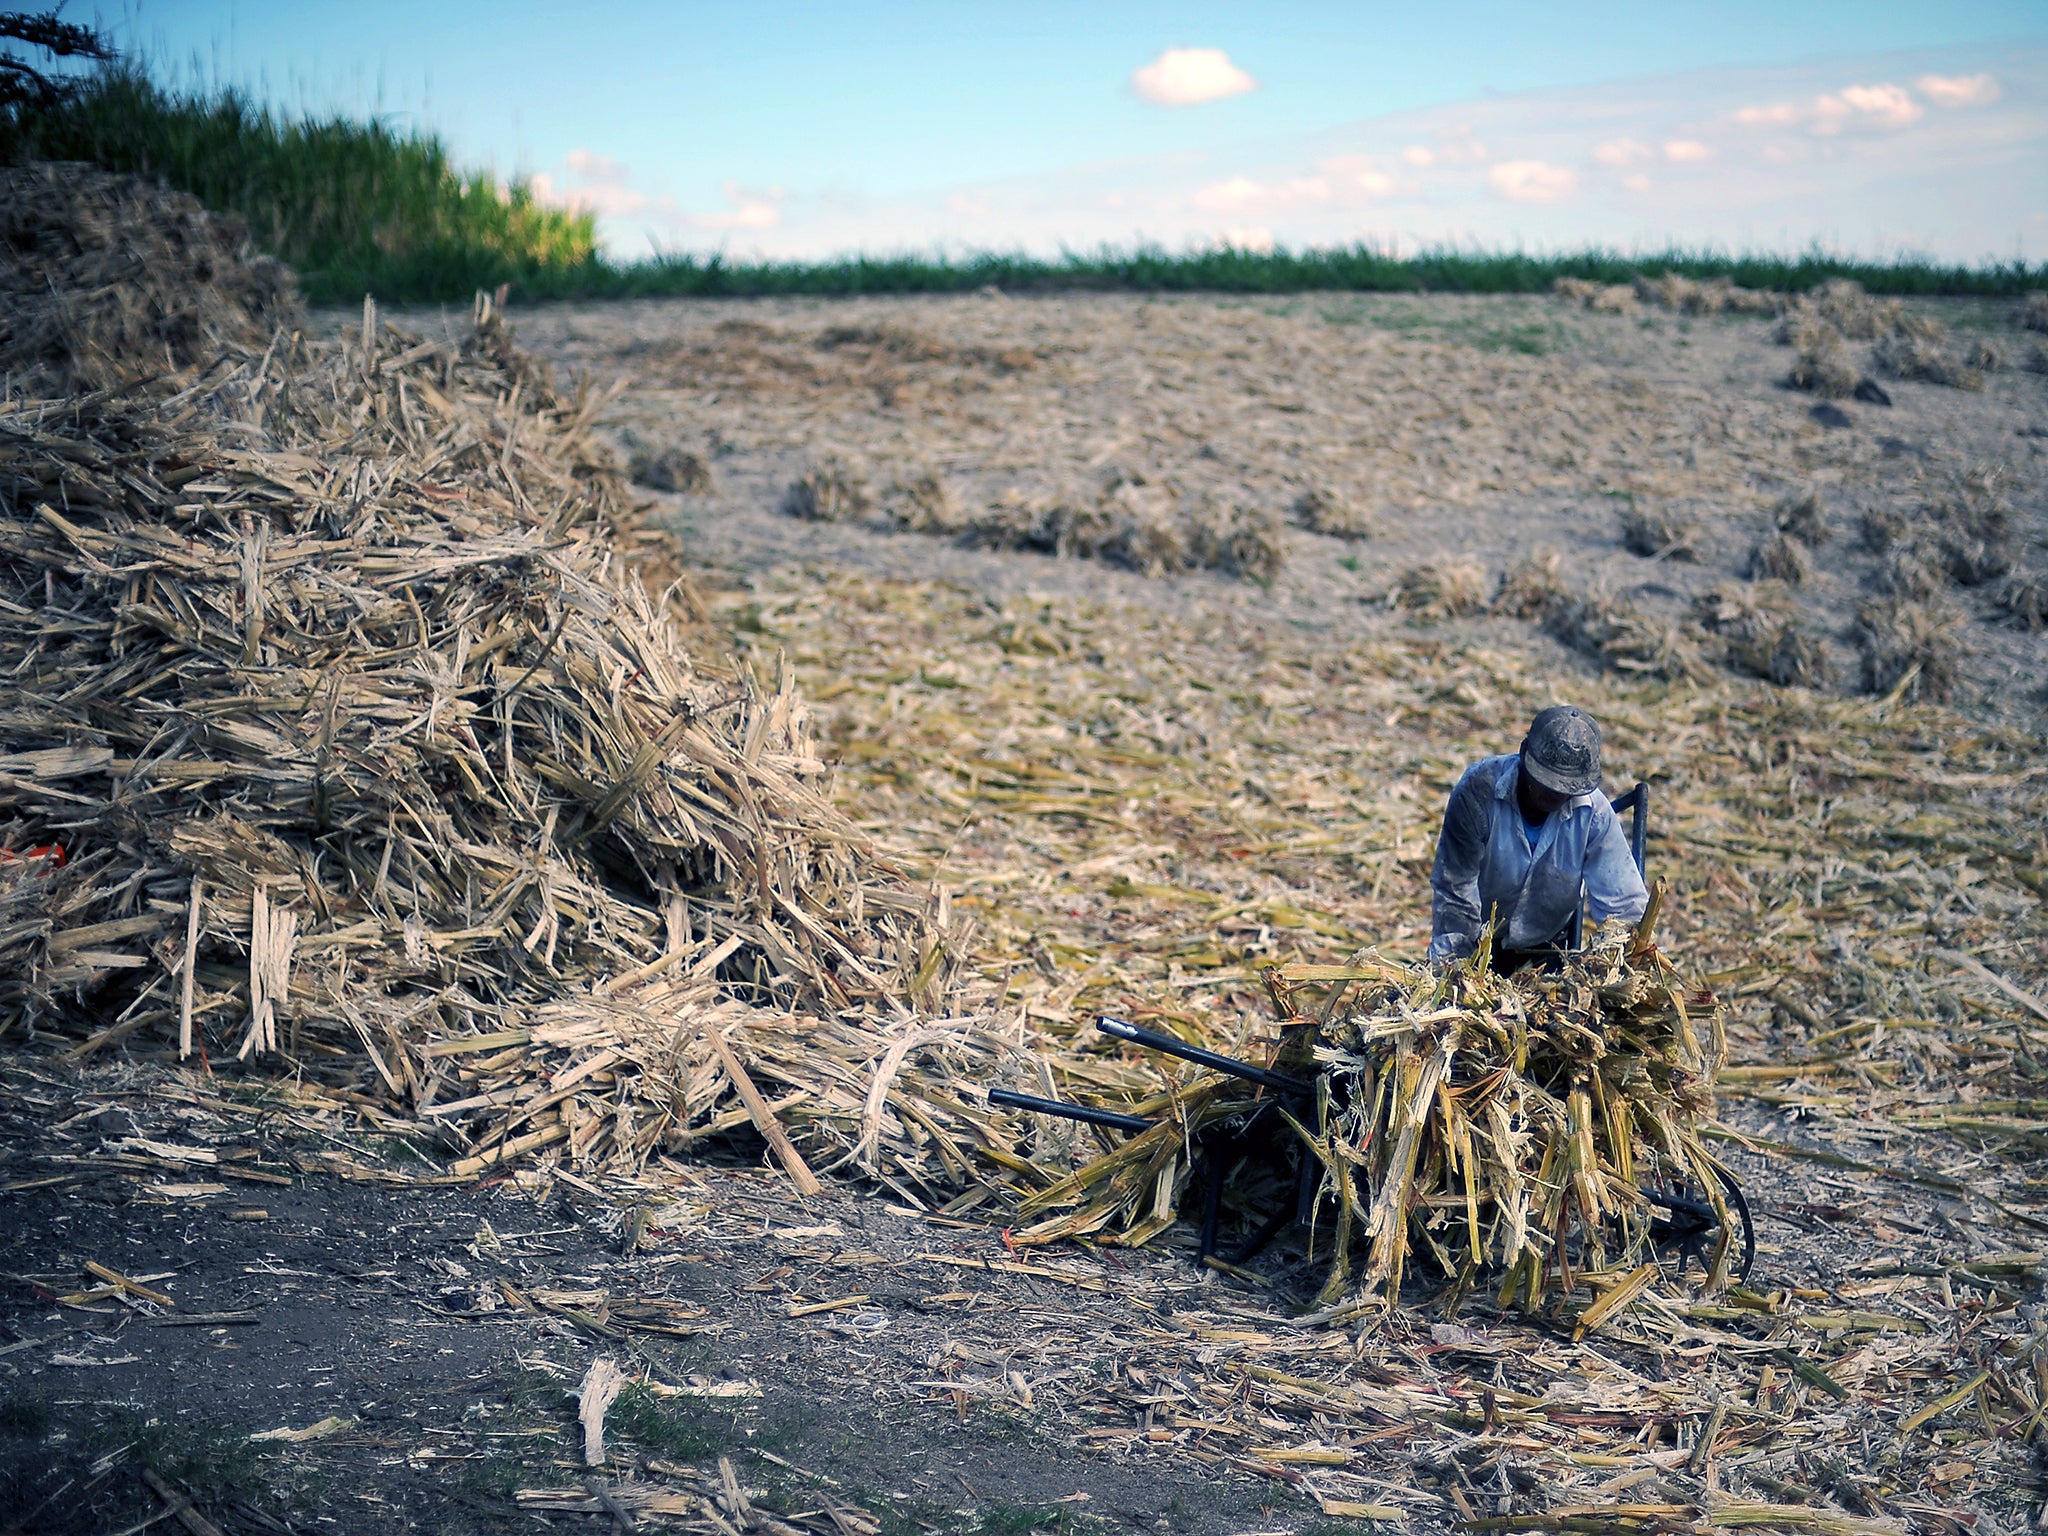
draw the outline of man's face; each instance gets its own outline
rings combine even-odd
[[[1539,819],[1546,820],[1569,802],[1570,797],[1540,784],[1527,772],[1525,763],[1518,775],[1518,797],[1524,810]]]

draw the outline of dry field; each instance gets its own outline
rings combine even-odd
[[[673,491],[649,492],[689,571],[703,678],[812,722],[834,803],[882,852],[863,878],[926,888],[954,947],[898,952],[870,1007],[831,1014],[720,1002],[767,1107],[737,1108],[714,1061],[672,1075],[702,1098],[637,1165],[628,1072],[585,1040],[554,1138],[520,1161],[454,1160],[424,1083],[389,1094],[338,1022],[311,1067],[213,1075],[165,1065],[148,1040],[45,1036],[0,1074],[12,1259],[0,1514],[23,1529],[112,1530],[185,1511],[222,1529],[681,1529],[693,1531],[1556,1531],[1608,1536],[1757,1528],[1835,1536],[2014,1536],[2042,1525],[2048,1396],[2048,771],[2041,763],[2043,640],[2011,578],[2042,568],[2048,378],[2008,368],[1974,392],[1880,375],[1894,403],[1836,402],[1848,426],[1822,425],[1768,319],[1596,313],[1550,300],[988,298],[559,308],[517,317],[520,342],[561,366],[632,377],[603,420]],[[1190,1082],[1092,1033],[1103,1011],[1248,1053],[1274,1032],[1264,968],[1421,953],[1435,825],[1455,773],[1563,696],[1608,723],[1610,788],[1652,785],[1651,872],[1671,881],[1664,950],[1723,1000],[1730,1053],[1710,1134],[1753,1193],[1760,1245],[1747,1289],[1706,1295],[1672,1282],[1588,1314],[1589,1291],[1534,1318],[1418,1278],[1400,1308],[1311,1317],[1330,1234],[1296,1234],[1243,1276],[1197,1270],[1185,1224],[1147,1246],[1035,1241],[1019,1202],[1098,1150],[1073,1127],[978,1108],[985,1081],[1126,1106]],[[507,1105],[552,1085],[486,1022],[392,1041],[392,1061]],[[1761,680],[1786,645],[1734,642],[1754,548],[1778,533],[1770,610],[1816,688]],[[485,381],[459,444],[518,494],[519,389]],[[603,1476],[582,1466],[573,1389],[600,1355],[629,1367]],[[1867,603],[1921,603],[1934,644],[1872,660]],[[801,1197],[749,1126],[772,1114],[828,1178]],[[377,369],[333,359],[348,388],[408,406],[398,337]],[[1952,305],[1945,323],[2025,355],[2008,309]],[[516,697],[550,627],[526,622],[496,665]],[[579,973],[561,1006],[594,1009],[630,950]],[[446,677],[422,619],[402,676]],[[584,711],[639,682],[595,667]],[[745,778],[727,757],[705,772],[744,802]]]
[[[1848,349],[1894,402],[1824,401],[1785,385],[1798,354],[1768,316],[1597,313],[1553,299],[1325,295],[1278,300],[990,297],[546,309],[527,320],[522,337],[563,364],[634,381],[615,419],[645,455],[680,449],[705,475],[676,506],[687,547],[708,563],[762,566],[805,557],[897,576],[943,574],[991,592],[1088,591],[1170,603],[1217,599],[1347,635],[1373,631],[1390,605],[1470,611],[1486,606],[1516,564],[1555,551],[1572,591],[1614,609],[1626,632],[1567,630],[1583,651],[1665,674],[1714,663],[1726,647],[1704,612],[1724,582],[1791,621],[1814,651],[1799,680],[1888,692],[1903,669],[1864,643],[1858,612],[1889,600],[1921,604],[1939,638],[1926,680],[1978,708],[2038,719],[2048,656],[2039,571],[2048,564],[2048,376],[2025,367],[2043,343],[2015,325],[2016,305],[1955,302],[1914,306],[1914,319],[2007,360],[1974,391],[1892,377],[1866,342]],[[1203,579],[1162,594],[1044,561],[992,562],[968,547],[1080,548],[1153,575],[1200,566],[1263,578],[1271,588],[1225,596]],[[790,528],[780,516],[807,473],[827,491],[800,500],[826,527]],[[884,528],[929,529],[929,539],[867,538]],[[1769,675],[1769,657],[1735,663]]]
[[[1458,1326],[1438,1325],[1443,1376],[1529,1394],[1533,1418],[1391,1448],[1370,1411],[1339,1412],[1324,1395],[1290,1444],[1272,1416],[1235,1422],[1200,1407],[1224,1362],[1184,1381],[1175,1422],[1119,1444],[1119,1455],[1199,1461],[1243,1447],[1232,1421],[1330,1506],[1403,1506],[1412,1519],[1468,1515],[1496,1496],[1499,1528],[1654,1529],[1661,1522],[2013,1526],[2041,1511],[2038,1477],[2021,1447],[2039,1436],[2047,777],[2039,762],[2044,638],[2015,624],[1995,582],[1942,580],[1924,596],[1950,608],[1961,644],[1949,709],[1916,700],[1910,666],[1869,694],[1853,625],[1865,602],[1885,595],[1889,554],[1866,530],[1924,527],[1978,485],[2008,506],[2016,570],[2039,569],[2048,379],[1993,372],[1981,393],[1886,378],[1891,406],[1844,402],[1850,426],[1826,426],[1769,321],[1586,313],[1548,301],[985,299],[544,311],[525,338],[562,362],[634,375],[613,417],[644,451],[678,448],[710,471],[692,492],[662,498],[687,553],[733,583],[716,601],[748,654],[794,659],[841,767],[837,794],[885,842],[983,919],[984,1006],[1015,1010],[1050,1046],[1061,1094],[1144,1095],[1086,1026],[1102,1010],[1235,1047],[1257,1039],[1270,1017],[1259,967],[1341,958],[1361,945],[1412,957],[1426,936],[1426,871],[1443,796],[1463,761],[1507,745],[1533,708],[1562,695],[1589,703],[1610,725],[1612,786],[1653,785],[1652,867],[1677,886],[1669,950],[1727,1001],[1733,1064],[1722,1076],[1722,1119],[1737,1164],[1766,1191],[1764,1253],[1749,1299],[1613,1323],[1600,1349],[1502,1324],[1460,1361]],[[1344,536],[1291,527],[1270,584],[1170,572],[1150,576],[1075,559],[988,549],[972,512],[1123,496],[1272,519],[1317,491],[1352,524]],[[1505,613],[1467,615],[1400,598],[1417,567],[1476,564],[1483,602],[1502,572],[1546,548],[1665,630],[1680,667],[1590,656]],[[1742,582],[1757,544],[1783,522],[1812,557],[1792,605],[1826,657],[1829,681],[1782,689],[1717,664],[1699,634],[1698,598]],[[820,462],[874,498],[837,521],[791,516],[789,489]],[[1632,552],[1624,514],[1691,521],[1690,558]],[[2006,308],[1937,307],[1956,336],[2025,342]],[[1465,1501],[1433,1488],[1429,1467],[1480,1463],[1495,1481]],[[1618,1410],[1637,1430],[1672,1413],[1676,1451],[1648,1429],[1618,1457],[1598,1413]],[[987,1186],[956,1198],[952,1215],[1000,1214]],[[1065,1156],[1074,1138],[1042,1126],[1040,1153]],[[1958,1275],[2026,1277],[1957,1290]]]

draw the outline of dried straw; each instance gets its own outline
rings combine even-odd
[[[1563,575],[1562,556],[1555,550],[1541,550],[1521,559],[1505,572],[1491,605],[1492,611],[1510,617],[1528,620],[1545,620],[1563,608],[1570,599]]]
[[[635,444],[632,449],[628,472],[634,483],[664,493],[695,495],[709,495],[715,490],[715,483],[709,468],[698,455],[674,444],[657,447]]]
[[[1756,584],[1724,582],[1697,600],[1693,609],[1702,626],[1724,642],[1726,663],[1734,670],[1784,686],[1820,687],[1827,683],[1832,672],[1823,643],[1800,622],[1798,604],[1780,583],[1766,581]]]
[[[1877,507],[1864,510],[1859,520],[1859,539],[1863,548],[1872,553],[1882,553],[1906,536],[1911,525],[1903,511],[1893,507]]]
[[[1904,330],[1882,337],[1873,350],[1872,356],[1878,367],[1895,377],[1972,391],[1981,391],[1984,386],[1984,369],[1967,360],[1957,358],[1937,341]]]
[[[921,1030],[955,992],[962,936],[945,901],[903,881],[831,803],[807,708],[786,668],[761,675],[696,658],[687,592],[650,593],[620,557],[633,538],[617,473],[589,432],[602,396],[560,393],[514,348],[496,304],[481,297],[467,335],[443,342],[400,333],[374,314],[333,345],[210,320],[152,384],[61,399],[13,392],[0,402],[0,563],[19,602],[0,607],[0,658],[16,685],[0,704],[0,808],[13,817],[0,870],[0,1028],[87,1035],[82,1049],[177,1029],[216,1060],[278,1061],[441,1131],[470,1169],[548,1145],[580,1164],[625,1168],[749,1118],[774,1143],[782,1115],[810,1155],[852,1153],[882,1176],[941,1177],[895,1108],[938,1126],[949,1111],[909,1107],[934,1079],[906,1070],[875,1117],[862,1067],[912,1031],[920,1061],[998,1061],[1011,1045],[968,1020]],[[14,228],[50,227],[7,258],[13,291],[66,280],[64,233],[87,211],[147,242],[193,213],[178,200],[81,170],[14,175]],[[52,364],[45,329],[19,328],[2,362],[13,378],[43,380],[119,357],[142,315],[162,310],[145,290],[86,311],[68,363]],[[219,291],[270,293],[258,274],[222,267]],[[747,1074],[775,1085],[776,1105],[757,1106]]]
[[[850,461],[835,455],[827,455],[807,467],[789,487],[782,508],[790,516],[811,521],[834,522],[856,520],[865,516],[872,510],[874,500],[872,488],[864,472]]]
[[[1873,584],[1879,592],[1907,600],[1924,601],[1935,597],[1945,589],[1949,580],[1947,567],[1940,551],[1931,543],[1922,538],[1892,545],[1886,549],[1872,577]]]
[[[1699,519],[1665,506],[1630,506],[1620,514],[1623,543],[1631,552],[1644,557],[1690,562],[1696,559],[1704,529]]]
[[[1996,466],[1977,466],[1954,480],[1945,495],[1930,509],[1937,524],[1939,549],[1951,576],[1960,586],[1982,586],[2010,573],[2018,560],[2018,540],[2005,487],[2005,472]]]
[[[1776,314],[1787,302],[1780,294],[1737,286],[1728,277],[1699,282],[1674,272],[1667,271],[1654,279],[1638,277],[1633,284],[1633,295],[1640,303],[1688,315],[1708,316],[1723,313],[1756,314]]]
[[[1778,530],[1815,550],[1827,543],[1830,535],[1823,514],[1820,495],[1815,489],[1810,488],[1787,495],[1779,502],[1773,513],[1774,523]]]
[[[1803,584],[1811,574],[1811,558],[1802,542],[1784,532],[1775,530],[1766,534],[1753,545],[1747,560],[1744,574],[1752,580],[1772,580],[1795,586]]]
[[[1276,1060],[1322,1072],[1327,1091],[1280,1114],[1319,1174],[1316,1210],[1334,1215],[1325,1304],[1356,1290],[1347,1309],[1398,1298],[1411,1255],[1423,1256],[1439,1276],[1469,1282],[1482,1269],[1500,1277],[1501,1303],[1538,1307],[1553,1284],[1571,1290],[1575,1272],[1620,1273],[1644,1263],[1652,1208],[1643,1191],[1680,1177],[1723,1198],[1699,1132],[1712,1107],[1712,1074],[1725,1048],[1711,995],[1685,989],[1655,947],[1656,902],[1638,928],[1612,935],[1555,970],[1493,975],[1486,949],[1442,973],[1362,955],[1345,965],[1273,972],[1274,995],[1289,1012]],[[1059,1210],[1016,1234],[1029,1244],[1114,1230],[1117,1242],[1144,1243],[1177,1217],[1204,1128],[1242,1116],[1258,1102],[1232,1080],[1173,1089],[1156,1124],[1024,1202],[1024,1216]],[[1726,1223],[1709,1268],[1722,1282],[1731,1253]],[[1354,1242],[1369,1249],[1362,1272],[1350,1269]]]
[[[296,299],[293,275],[277,261],[255,253],[240,222],[207,213],[196,200],[135,178],[114,177],[78,165],[0,166],[0,370],[5,387],[46,397],[122,386],[231,349],[262,351],[276,328],[296,323]]]
[[[1794,387],[1832,398],[1843,398],[1852,395],[1860,378],[1841,332],[1825,322],[1813,323],[1803,321],[1791,328],[1791,334],[1798,351],[1787,381]]]
[[[1558,639],[1620,672],[1672,680],[1702,681],[1712,668],[1695,634],[1677,620],[1650,615],[1632,603],[1597,590],[1556,607],[1544,625]]]
[[[1190,546],[1196,566],[1261,583],[1270,583],[1278,576],[1286,557],[1282,519],[1272,509],[1230,501],[1207,501],[1199,504],[1190,519]]]
[[[905,531],[927,533],[952,533],[961,531],[967,523],[959,501],[946,481],[932,471],[921,471],[893,482],[883,496],[884,509],[897,527]]]
[[[1399,575],[1387,598],[1392,606],[1424,618],[1453,618],[1477,613],[1487,606],[1488,575],[1485,569],[1472,561],[1425,562],[1405,569]]]
[[[1648,1262],[1651,1206],[1643,1191],[1682,1177],[1724,1211],[1715,1161],[1700,1141],[1700,1127],[1712,1112],[1712,1075],[1725,1048],[1711,994],[1684,988],[1655,947],[1656,904],[1640,926],[1570,958],[1561,968],[1494,976],[1483,953],[1442,976],[1373,966],[1336,981],[1314,1057],[1332,1077],[1328,1120],[1301,1133],[1323,1169],[1323,1197],[1338,1206],[1336,1259],[1324,1301],[1335,1302],[1345,1287],[1347,1226],[1370,1250],[1356,1285],[1361,1296],[1397,1297],[1411,1254],[1447,1278],[1498,1273],[1501,1304],[1540,1305],[1548,1284],[1572,1287],[1574,1270],[1624,1274]],[[1713,1282],[1725,1283],[1733,1223],[1726,1221],[1708,1264]]]
[[[1553,283],[1551,291],[1553,296],[1596,313],[1631,314],[1639,310],[1638,298],[1635,288],[1628,284],[1605,285],[1562,276]]]
[[[1263,582],[1276,576],[1285,560],[1284,527],[1278,514],[1269,509],[1183,492],[1176,484],[1118,468],[1093,495],[1069,487],[1055,494],[1011,494],[983,511],[969,513],[932,531],[961,531],[968,542],[988,547],[1030,550],[1055,556],[1098,560],[1152,576],[1202,568]]]
[[[1292,520],[1299,526],[1316,533],[1348,539],[1365,539],[1373,532],[1374,520],[1339,489],[1328,486],[1313,486],[1301,493],[1290,509]]]
[[[1963,638],[1964,615],[1938,597],[1922,601],[1886,596],[1867,601],[1857,612],[1856,640],[1862,663],[1862,681],[1867,692],[1937,700],[1950,698],[1960,679],[1960,662],[1967,646]]]
[[[2048,573],[2037,571],[2013,573],[2001,584],[1996,594],[1996,603],[2012,624],[2026,632],[2048,628]]]
[[[1804,318],[1811,317],[1825,323],[1845,338],[1856,340],[1874,340],[1891,332],[1900,325],[1904,311],[1903,302],[1895,298],[1877,299],[1871,297],[1853,280],[1836,278],[1823,283],[1812,294],[1795,300],[1787,311],[1786,320],[1795,325]]]
[[[1177,500],[1168,488],[1135,478],[1119,480],[1097,498],[1075,494],[1007,499],[969,522],[969,540],[993,548],[1026,549],[1058,557],[1096,559],[1150,575],[1186,570],[1193,563],[1189,543],[1177,513]]]
[[[1980,336],[1972,339],[1964,349],[1963,362],[1967,367],[1987,374],[2004,370],[2009,366],[2009,357],[2004,347],[1993,338]]]
[[[1585,587],[1567,583],[1556,551],[1541,551],[1521,561],[1505,573],[1490,606],[1492,612],[1535,622],[1561,642],[1621,673],[1670,679],[1700,680],[1711,673],[1711,662],[1696,635],[1679,622],[1646,614],[1638,606],[1597,586]]]

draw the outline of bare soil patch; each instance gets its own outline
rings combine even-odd
[[[9,1530],[103,1532],[166,1512],[149,1474],[187,1491],[218,1528],[478,1531],[587,1526],[610,1518],[589,1492],[573,1393],[593,1357],[610,1355],[636,1377],[610,1416],[608,1492],[631,1511],[647,1496],[690,1500],[699,1468],[711,1478],[710,1504],[671,1524],[866,1533],[1094,1528],[1234,1530],[1302,1500],[1286,1486],[1213,1457],[1205,1468],[1155,1454],[1071,1456],[1075,1424],[1113,1425],[1125,1451],[1142,1442],[1137,1410],[1109,1404],[1138,1390],[1092,1342],[1119,1333],[1151,1352],[1231,1321],[1239,1304],[1166,1255],[1138,1255],[1115,1266],[1017,1262],[988,1227],[948,1222],[841,1189],[806,1203],[779,1176],[735,1167],[671,1168],[641,1184],[522,1177],[460,1187],[331,1132],[256,1086],[222,1095],[134,1072],[63,1078],[13,1071],[4,1090],[13,1246],[0,1317],[12,1337],[0,1443],[0,1515]],[[221,1178],[185,1179],[137,1139],[219,1154]],[[91,1294],[90,1260],[134,1279],[169,1303]],[[751,1525],[718,1489],[721,1456],[742,1472]]]
[[[2032,1258],[1986,1250],[1971,1197],[1938,1200],[1866,1166],[1813,1179],[1802,1163],[1736,1156],[1765,1226],[1755,1295],[1814,1300],[1783,1315],[1708,1303],[1662,1340],[1628,1331],[1582,1343],[1474,1300],[1447,1310],[1440,1296],[1358,1332],[1295,1328],[1279,1300],[1313,1278],[1298,1249],[1267,1264],[1277,1295],[1194,1268],[1184,1229],[1142,1252],[1017,1252],[999,1231],[841,1189],[805,1202],[775,1172],[671,1164],[638,1181],[542,1169],[459,1189],[267,1091],[127,1071],[56,1075],[13,1067],[1,1092],[13,1246],[0,1313],[7,1333],[0,1503],[12,1531],[104,1533],[189,1509],[221,1531],[615,1529],[613,1510],[665,1528],[874,1533],[1060,1531],[1359,1532],[1609,1500],[1632,1469],[1636,1503],[1728,1500],[1840,1510],[2027,1514],[2023,1450],[1992,1454],[1892,1445],[1890,1391],[1948,1380],[1906,1363],[1926,1353],[1929,1308],[1957,1312],[1968,1357],[1995,1367],[2014,1288],[2033,1288]],[[609,1418],[608,1466],[584,1466],[573,1392],[596,1358],[617,1359],[634,1377]],[[1690,1376],[1733,1369],[1752,1384],[1718,1419],[1713,1460],[1694,1455],[1709,1410]],[[190,1180],[177,1149],[214,1151],[222,1178]],[[158,1295],[102,1294],[90,1262]]]

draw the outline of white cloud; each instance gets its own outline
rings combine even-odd
[[[1275,247],[1275,242],[1271,229],[1261,226],[1227,228],[1220,232],[1219,243],[1223,246],[1259,254],[1270,253]]]
[[[1306,202],[1325,202],[1331,198],[1331,186],[1323,177],[1296,178],[1276,183],[1262,183],[1241,175],[1197,190],[1190,199],[1192,206],[1208,213],[1240,213],[1266,210]]]
[[[1133,91],[1142,99],[1157,105],[1176,106],[1199,104],[1256,90],[1259,83],[1230,60],[1224,50],[1211,48],[1169,48],[1151,63],[1134,71],[1130,81]]]
[[[1328,159],[1319,163],[1318,169],[1330,176],[1338,178],[1348,188],[1373,197],[1387,196],[1396,190],[1395,179],[1379,169],[1371,156],[1351,155]]]
[[[1988,74],[1947,77],[1929,74],[1919,77],[1914,83],[1918,90],[1938,106],[1955,107],[1988,105],[1997,102],[2001,96],[2001,90],[1995,78]]]
[[[1207,212],[1229,212],[1246,210],[1264,203],[1268,197],[1268,189],[1263,185],[1245,176],[1239,176],[1203,188],[1194,193],[1191,199],[1192,206]]]
[[[1512,200],[1534,202],[1554,202],[1569,196],[1576,189],[1577,177],[1571,170],[1536,160],[1505,161],[1493,167],[1488,180],[1497,193]]]
[[[563,163],[573,173],[590,181],[616,183],[626,180],[625,167],[617,159],[577,146],[565,155]]]
[[[1706,144],[1696,140],[1670,140],[1663,145],[1663,152],[1666,159],[1675,163],[1698,162],[1710,159],[1712,152]]]
[[[1652,152],[1648,146],[1633,139],[1625,138],[1605,142],[1595,147],[1591,154],[1594,160],[1602,165],[1621,167],[1649,158]]]
[[[1775,103],[1767,105],[1751,105],[1740,108],[1733,114],[1736,121],[1747,126],[1789,126],[1797,122],[1800,116],[1798,108],[1789,103]]]
[[[1488,160],[1488,152],[1484,144],[1474,136],[1469,126],[1460,125],[1439,133],[1434,144],[1411,143],[1402,152],[1402,159],[1411,166],[1423,168],[1439,165],[1457,165]]]
[[[532,176],[529,184],[536,200],[544,205],[601,216],[621,217],[656,209],[656,199],[630,186],[626,167],[616,159],[581,147],[571,149],[563,158],[561,177],[543,171]]]
[[[759,231],[773,229],[780,223],[782,202],[787,195],[783,188],[748,189],[730,181],[721,184],[721,191],[732,206],[727,213],[699,215],[693,221],[698,227],[713,230],[738,230]]]
[[[1638,173],[1622,177],[1621,186],[1626,190],[1637,193],[1643,193],[1648,191],[1652,184],[1648,176]]]
[[[1818,133],[1835,133],[1851,125],[1893,129],[1906,127],[1924,115],[1924,110],[1905,89],[1895,84],[1887,83],[1869,86],[1850,86],[1816,99],[1812,110],[1813,130]]]
[[[1806,109],[1784,102],[1740,107],[1731,114],[1734,121],[1748,127],[1789,127],[1803,123],[1816,135],[1834,135],[1850,129],[1893,130],[1906,128],[1924,116],[1926,110],[1903,86],[1888,82],[1868,85],[1850,85],[1815,97]],[[1943,105],[1958,105],[1997,100],[1998,86],[1988,75],[1952,78],[1926,76],[1917,82],[1925,93]]]
[[[1854,86],[1844,88],[1839,95],[1854,109],[1877,120],[1884,127],[1902,127],[1920,118],[1925,112],[1902,87],[1887,83],[1874,86]]]
[[[1386,196],[1397,191],[1397,182],[1366,155],[1351,155],[1325,159],[1317,163],[1318,174],[1263,180],[1241,174],[1200,187],[1187,198],[1186,206],[1209,215],[1273,217],[1280,214],[1313,215],[1320,209],[1355,206],[1369,199]]]

